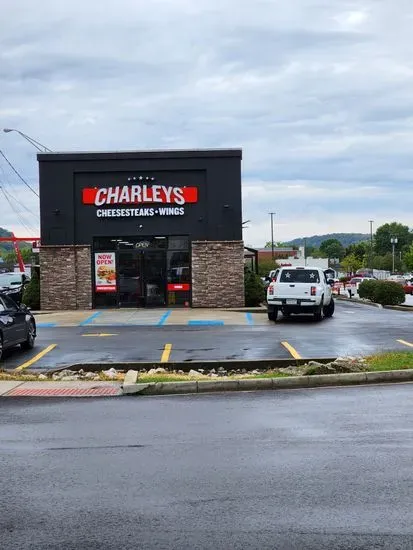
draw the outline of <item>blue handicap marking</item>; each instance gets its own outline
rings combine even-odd
[[[37,328],[47,328],[54,327],[58,324],[56,323],[47,323],[37,322],[36,325]]]
[[[224,321],[220,320],[190,320],[189,322],[188,320],[188,325],[197,326],[220,326],[224,325]]]
[[[91,315],[79,324],[79,326],[84,326],[88,325],[94,321],[102,312],[101,311],[97,311]]]

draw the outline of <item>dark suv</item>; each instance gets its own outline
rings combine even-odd
[[[24,349],[31,349],[34,347],[36,335],[36,323],[33,315],[27,307],[23,304],[17,304],[7,293],[7,291],[0,291],[0,361],[5,350],[20,345]]]

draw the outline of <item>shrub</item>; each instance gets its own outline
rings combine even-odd
[[[359,286],[358,293],[361,298],[365,298],[382,305],[399,305],[405,302],[405,292],[403,286],[395,282],[387,281],[367,280],[369,281],[363,281]]]
[[[40,309],[40,283],[39,278],[36,271],[34,271],[31,279],[28,285],[24,289],[22,302],[31,309],[36,310]]]
[[[405,292],[403,286],[397,283],[389,281],[377,281],[377,282],[374,294],[374,302],[384,305],[399,305],[405,302]]]
[[[265,297],[265,293],[264,286],[260,278],[257,274],[246,267],[244,270],[244,283],[245,305],[248,307],[252,307],[259,306],[263,302]]]
[[[375,291],[378,281],[377,281],[373,279],[369,280],[366,280],[359,284],[358,293],[361,299],[362,298],[367,299],[373,301],[374,301]]]

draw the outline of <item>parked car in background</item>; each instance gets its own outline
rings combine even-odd
[[[34,347],[36,335],[36,323],[33,315],[25,305],[16,303],[10,296],[0,290],[0,361],[5,350],[19,345],[24,349],[31,349]]]
[[[392,275],[388,277],[387,280],[391,282],[395,282],[404,285],[406,284],[406,279],[404,275]]]
[[[408,294],[413,295],[413,282],[411,281],[407,282],[403,285],[406,294]]]
[[[0,292],[3,291],[3,292],[7,291],[7,295],[8,295],[18,304],[20,304],[23,296],[24,286],[30,282],[30,278],[27,274],[18,272],[8,272],[4,273],[0,273]]]

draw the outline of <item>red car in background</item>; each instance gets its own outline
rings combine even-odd
[[[411,281],[407,281],[403,287],[405,291],[406,295],[407,294],[413,295],[413,282]]]

